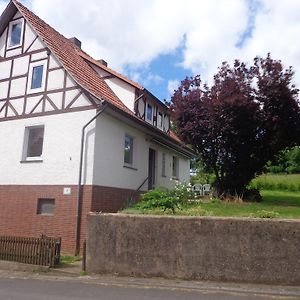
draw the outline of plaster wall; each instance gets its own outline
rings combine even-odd
[[[94,65],[91,65],[98,74],[103,78],[108,85],[123,103],[132,111],[134,111],[135,92],[135,88],[129,84],[118,78],[114,77],[110,77],[111,75],[98,67]],[[110,76],[106,79],[105,76]]]
[[[81,130],[85,123],[95,115],[96,110],[85,111],[45,116],[2,122],[0,122],[0,163],[1,167],[0,178],[0,185],[44,185],[77,184],[78,177],[80,150]],[[22,158],[25,130],[27,126],[44,125],[44,142],[43,147],[42,162],[23,162]],[[84,161],[83,183],[87,184],[91,184],[93,175],[92,171],[93,167],[94,135],[94,126],[92,123],[87,130],[86,149]]]
[[[172,156],[175,155],[179,160],[179,181],[189,181],[189,160],[169,149],[155,143],[151,142],[151,138],[141,131],[129,125],[124,122],[104,113],[96,121],[95,156],[94,167],[93,184],[98,185],[123,188],[136,190],[148,176],[148,162],[149,148],[156,150],[156,162],[155,166],[156,182],[155,187],[163,186],[169,188],[173,187],[177,181],[172,179]],[[133,163],[130,167],[124,164],[124,142],[125,134],[134,138],[133,149]],[[164,177],[162,173],[162,153],[166,153],[166,170]],[[142,190],[148,190],[148,181],[143,185]]]

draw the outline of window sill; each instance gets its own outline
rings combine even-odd
[[[43,159],[36,159],[32,160],[21,160],[20,163],[42,163],[43,161]]]
[[[179,181],[179,177],[172,177],[171,180]]]
[[[6,50],[9,51],[9,50],[13,50],[19,48],[23,47],[22,46],[21,42],[20,44],[15,45],[11,46],[8,46]]]
[[[126,168],[131,169],[137,171],[138,169],[130,165],[125,165],[124,163],[123,167]]]
[[[49,217],[54,216],[54,214],[50,214],[49,212],[49,214],[43,213],[39,214],[36,215],[38,216],[42,216]]]

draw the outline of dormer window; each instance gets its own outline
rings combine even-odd
[[[11,21],[9,25],[8,40],[8,49],[17,47],[21,45],[23,33],[23,19],[18,19],[18,20]]]
[[[161,129],[163,129],[163,115],[160,111],[158,114],[157,127]]]
[[[152,104],[151,106],[148,102],[147,107],[146,117],[148,121],[152,121],[153,113],[153,109]]]

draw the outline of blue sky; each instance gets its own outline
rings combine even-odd
[[[185,77],[200,74],[203,81],[210,83],[222,61],[232,62],[236,57],[249,63],[256,55],[265,56],[269,51],[275,59],[281,59],[286,66],[292,65],[296,71],[295,82],[300,87],[300,38],[300,0],[294,0],[172,0],[84,0],[27,0],[21,1],[52,26],[67,37],[75,36],[81,40],[83,49],[97,59],[105,59],[110,67],[124,74],[143,85],[160,99],[169,99],[173,90]],[[0,9],[3,10],[8,1],[0,0]]]

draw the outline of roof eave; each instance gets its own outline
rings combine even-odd
[[[127,113],[115,106],[110,103],[107,103],[109,108],[114,112],[128,119],[128,118],[136,124],[143,127],[147,133],[148,134],[156,138],[166,145],[175,149],[176,151],[189,158],[194,158],[196,155],[195,151],[189,148],[185,145],[178,142],[172,138],[166,133],[161,131],[161,130],[156,128],[149,124],[148,124],[134,115],[131,115]]]

